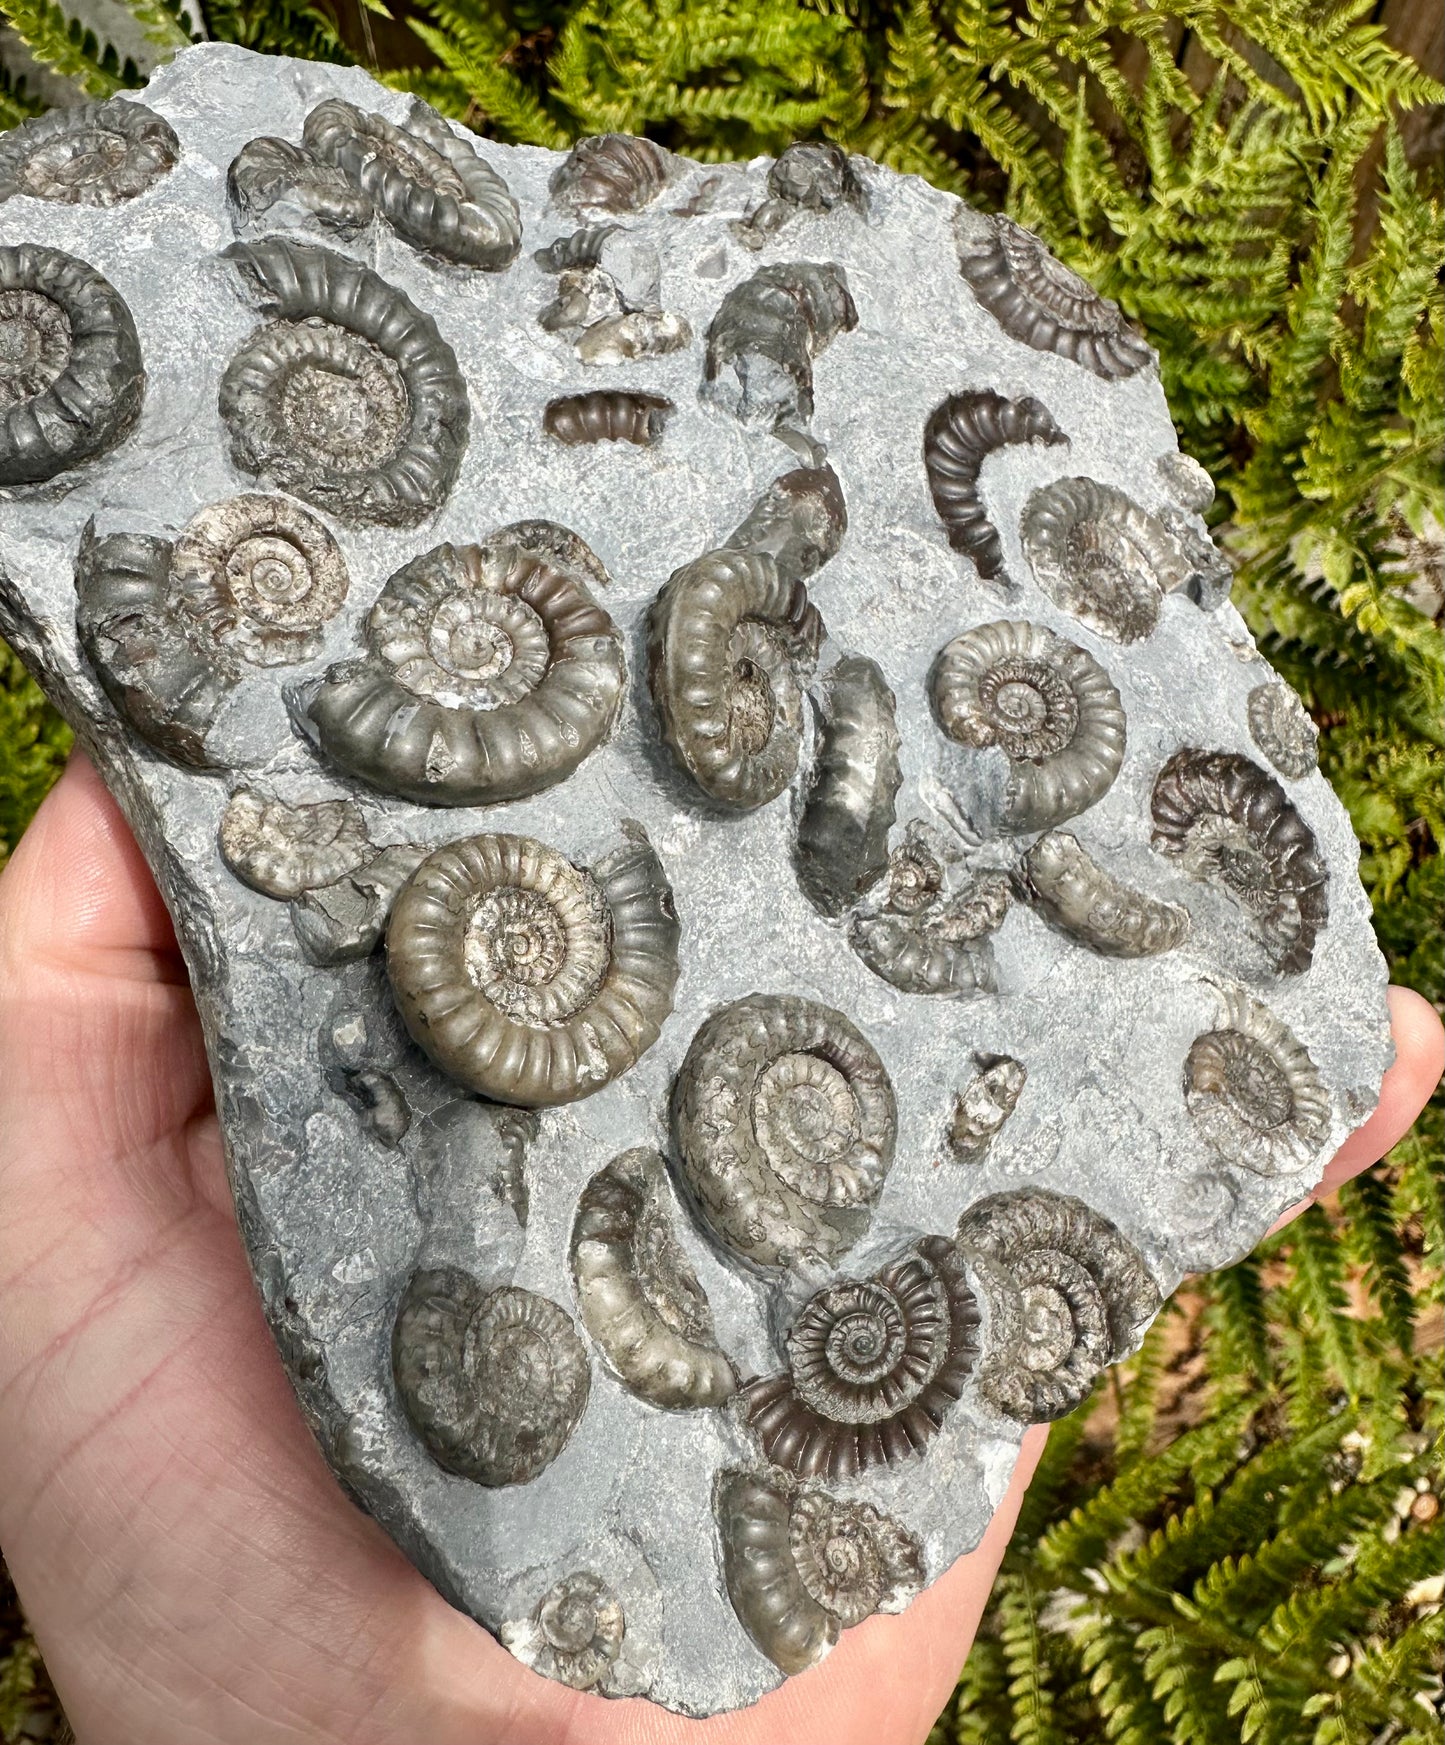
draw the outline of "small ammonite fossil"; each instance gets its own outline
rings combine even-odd
[[[1018,869],[1017,884],[1020,895],[1051,927],[1102,956],[1122,958],[1147,957],[1175,949],[1189,937],[1193,925],[1187,908],[1139,893],[1102,867],[1070,832],[1054,830],[1040,837],[1029,849]]]
[[[815,1294],[801,1310],[787,1333],[788,1371],[747,1383],[739,1397],[743,1415],[770,1463],[803,1477],[851,1479],[873,1467],[896,1464],[918,1455],[942,1428],[947,1413],[960,1396],[978,1358],[980,1313],[955,1246],[944,1237],[928,1236],[869,1278],[841,1278]]]
[[[724,548],[772,557],[784,579],[806,580],[837,554],[848,526],[846,503],[836,474],[826,465],[796,468],[772,480],[742,522],[723,542]]]
[[[227,198],[238,234],[290,226],[314,226],[343,238],[353,238],[373,222],[376,210],[371,200],[337,168],[304,149],[276,137],[260,136],[249,141],[232,161],[227,174]]]
[[[386,792],[434,805],[477,805],[524,797],[563,781],[608,736],[626,684],[621,634],[586,586],[600,566],[568,531],[530,523],[501,529],[482,546],[441,545],[414,558],[388,580],[366,622],[367,656],[331,667],[306,709],[323,752],[336,766]]]
[[[960,204],[955,217],[955,233],[961,272],[981,304],[990,311],[1006,333],[1037,350],[1054,352],[1081,364],[1106,381],[1130,376],[1154,361],[1153,351],[1126,321],[1116,303],[1099,295],[1084,280],[1056,260],[1038,238],[1002,215],[988,216]]]
[[[795,141],[778,156],[767,174],[767,198],[744,219],[730,226],[733,235],[748,248],[758,250],[799,212],[826,213],[846,206],[860,212],[866,210],[866,194],[848,155],[839,147],[827,141]]]
[[[278,900],[288,901],[310,890],[330,885],[360,868],[376,855],[361,808],[352,800],[329,800],[291,805],[244,787],[234,791],[223,811],[219,828],[219,850],[228,868],[249,887]]]
[[[579,210],[594,209],[615,213],[637,212],[660,196],[672,176],[671,155],[646,138],[616,133],[581,138],[549,180],[551,197],[560,205]]]
[[[893,1158],[898,1118],[891,1079],[873,1046],[839,1011],[796,996],[751,994],[715,1012],[697,1031],[674,1083],[672,1119],[684,1183],[707,1229],[726,1250],[760,1268],[797,1268],[834,1262],[864,1234]]]
[[[531,837],[478,834],[435,850],[415,871],[394,902],[386,938],[387,971],[398,1008],[415,1041],[436,1065],[462,1085],[499,1102],[527,1107],[558,1105],[590,1095],[626,1070],[653,1044],[671,1007],[678,970],[679,929],[666,876],[639,826],[631,826],[625,844],[584,869]]]
[[[111,284],[86,262],[64,252],[32,244],[0,247],[0,487],[44,482],[114,448],[128,436],[140,414],[146,381],[137,331],[128,306]]]
[[[1265,1006],[1238,988],[1222,990],[1223,1013],[1219,1025],[1195,1038],[1184,1063],[1183,1078],[1186,1106],[1212,1150],[1226,1161],[1262,1176],[1276,1176],[1314,1165],[1330,1130],[1330,1099],[1309,1054],[1286,1025]]]
[[[405,1412],[434,1460],[449,1471],[488,1487],[529,1483],[557,1459],[574,1431],[588,1401],[590,1373],[585,1350],[570,1317],[550,1299],[510,1284],[490,1289],[461,1268],[416,1270],[403,1293],[393,1328],[392,1361],[397,1391]]]
[[[582,1569],[560,1579],[540,1598],[528,1621],[503,1623],[500,1638],[517,1659],[537,1672],[580,1691],[605,1689],[622,1649],[625,1633],[625,1613],[619,1597],[596,1575]]]
[[[1213,481],[1207,469],[1192,456],[1178,450],[1168,450],[1157,457],[1156,468],[1166,488],[1177,503],[1187,510],[1202,515],[1212,504],[1216,494]]]
[[[235,465],[347,520],[412,527],[441,505],[450,493],[466,445],[470,407],[457,360],[432,321],[399,290],[360,264],[319,246],[273,236],[225,250],[250,300],[271,319],[240,346],[222,376],[218,403]]]
[[[629,390],[598,390],[556,398],[547,403],[543,416],[543,431],[569,446],[618,441],[641,447],[651,447],[661,439],[667,422],[675,408],[674,403],[663,395]]]
[[[802,431],[814,415],[813,361],[839,334],[857,327],[858,315],[843,268],[833,263],[796,262],[767,266],[728,292],[708,329],[702,398],[728,412],[745,425]]]
[[[1186,747],[1169,759],[1155,782],[1152,799],[1153,847],[1176,860],[1191,877],[1224,890],[1250,917],[1275,972],[1289,976],[1309,969],[1317,937],[1329,919],[1328,872],[1314,835],[1276,780],[1249,759],[1237,753],[1213,752]]]
[[[938,655],[930,676],[930,695],[939,724],[950,739],[969,748],[998,748],[1009,762],[1001,825],[1012,834],[1046,829],[1089,808],[1109,790],[1123,762],[1127,725],[1119,695],[1103,668],[1085,650],[1026,620],[988,623],[953,639]]]
[[[108,101],[57,107],[0,135],[0,203],[18,194],[54,202],[105,208],[139,197],[171,171],[180,156],[180,143],[169,122],[142,104],[123,96]]]
[[[781,1474],[726,1471],[717,1482],[715,1505],[721,1543],[725,1584],[739,1621],[762,1652],[786,1674],[795,1674],[820,1661],[838,1641],[841,1631],[876,1613],[901,1612],[922,1588],[926,1575],[920,1541],[893,1518],[867,1503],[839,1499],[814,1486],[800,1487]]]
[[[902,779],[899,761],[900,740],[895,721],[895,699],[877,663],[864,657],[845,657],[827,674],[819,707],[818,747],[810,784],[799,821],[794,853],[800,886],[817,909],[826,916],[839,916],[882,878],[889,861],[888,836],[895,820],[895,800]]]
[[[952,548],[971,558],[983,580],[992,580],[1002,575],[1004,564],[1000,535],[986,512],[978,481],[984,461],[995,449],[1014,444],[1067,445],[1068,439],[1044,405],[1030,396],[1011,400],[987,389],[951,394],[931,415],[924,430],[923,455],[932,498]]]
[[[1161,1303],[1160,1292],[1141,1256],[1110,1221],[1078,1199],[1035,1187],[988,1196],[964,1211],[956,1233],[957,1248],[967,1260],[988,1310],[985,1352],[977,1373],[978,1390],[998,1411],[1023,1423],[1049,1421],[1067,1414],[1085,1398],[1102,1370],[1135,1348]]]
[[[642,1148],[622,1154],[591,1178],[580,1197],[570,1240],[571,1268],[582,1322],[600,1348],[608,1366],[633,1393],[659,1407],[677,1410],[720,1405],[737,1390],[737,1372],[719,1347],[706,1295],[674,1232],[667,1205],[665,1164],[657,1153]]]
[[[953,1156],[961,1162],[974,1163],[982,1159],[1016,1107],[1027,1083],[1027,1069],[1020,1061],[1008,1056],[979,1058],[980,1070],[957,1097],[948,1133],[948,1144]]]
[[[1247,715],[1251,737],[1280,773],[1291,779],[1302,779],[1318,767],[1318,730],[1296,693],[1285,682],[1270,680],[1252,689],[1247,700]]]
[[[326,99],[307,114],[302,141],[317,157],[339,169],[372,203],[389,225],[413,247],[445,261],[489,271],[502,271],[517,257],[521,242],[520,212],[502,177],[427,104],[414,99],[404,128],[337,98]]]
[[[940,898],[923,910],[905,913],[895,910],[887,903],[862,907],[849,919],[849,942],[863,963],[889,984],[908,994],[960,997],[997,991],[995,962],[987,939],[1003,921],[1009,905],[1007,879],[1000,875],[981,878],[950,897]]]

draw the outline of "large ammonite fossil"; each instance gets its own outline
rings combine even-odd
[[[1220,1024],[1195,1039],[1184,1062],[1183,1081],[1186,1105],[1210,1148],[1226,1161],[1265,1176],[1294,1172],[1315,1163],[1330,1129],[1330,1099],[1307,1050],[1267,1007],[1238,988],[1225,990]]]
[[[143,194],[174,167],[180,152],[179,140],[167,121],[140,103],[122,96],[109,101],[58,107],[0,136],[0,203],[17,194],[60,203],[108,208]]]

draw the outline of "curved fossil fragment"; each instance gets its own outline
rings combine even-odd
[[[491,1488],[531,1482],[557,1458],[573,1433],[587,1403],[590,1375],[585,1350],[569,1316],[551,1300],[513,1285],[490,1289],[457,1267],[416,1270],[402,1295],[393,1329],[392,1362],[397,1391],[407,1416],[435,1461],[449,1471]]]
[[[502,177],[427,104],[414,99],[405,128],[338,98],[328,98],[308,112],[303,130],[304,145],[323,161],[336,167],[362,192],[397,233],[412,246],[445,261],[489,271],[502,271],[517,257],[521,242],[520,212]]]
[[[1154,360],[1153,348],[1128,324],[1116,303],[1097,294],[1085,281],[1057,261],[1037,237],[1003,216],[988,216],[961,205],[954,220],[961,274],[1007,334],[1038,350],[1053,352],[1077,362],[1108,381],[1133,375]]]
[[[428,316],[374,272],[328,249],[278,236],[226,249],[249,298],[270,320],[243,343],[224,371],[218,400],[235,464],[346,520],[412,527],[440,506],[451,492],[466,444],[469,419],[467,391],[454,354]]]
[[[424,860],[395,899],[386,936],[386,964],[396,1004],[414,1040],[438,1067],[462,1085],[499,1102],[526,1107],[553,1106],[586,1097],[625,1071],[653,1044],[670,1010],[678,971],[679,930],[666,877],[640,826],[631,826],[625,844],[585,870],[533,838],[509,835],[475,835],[440,848]]]
[[[376,854],[360,807],[352,800],[331,800],[292,806],[243,787],[234,791],[223,811],[219,828],[219,848],[226,866],[245,884],[267,896],[287,902],[305,892],[330,885],[359,869]]]
[[[998,747],[1009,763],[1002,827],[1014,833],[1046,829],[1089,808],[1109,790],[1123,762],[1127,725],[1119,695],[1103,668],[1083,649],[1026,620],[988,623],[953,639],[937,656],[929,681],[933,707],[943,732],[960,745],[976,748]]]
[[[803,1307],[787,1334],[788,1371],[747,1383],[741,1394],[743,1414],[770,1463],[803,1477],[850,1479],[876,1466],[896,1464],[916,1456],[941,1429],[947,1412],[960,1396],[978,1357],[979,1310],[956,1249],[945,1237],[929,1236],[868,1279],[842,1278],[815,1294]]]
[[[558,204],[576,209],[597,209],[615,213],[636,212],[648,205],[662,193],[672,176],[671,156],[648,139],[625,134],[611,133],[581,138],[549,180],[549,192]]]
[[[859,320],[843,268],[833,263],[798,262],[766,266],[727,293],[707,332],[702,397],[747,425],[772,429],[805,427],[813,415],[813,361],[839,333],[852,330]]]
[[[1169,492],[1184,509],[1202,515],[1212,504],[1216,494],[1212,478],[1205,467],[1193,457],[1181,451],[1171,450],[1157,456],[1156,466],[1159,474]]]
[[[920,836],[913,831],[889,857],[887,882],[879,900],[859,908],[849,922],[849,943],[869,969],[905,993],[959,997],[997,991],[994,964],[988,940],[1004,920],[1011,902],[1007,876],[996,872],[977,872],[952,894],[946,893],[943,862]]]
[[[1314,835],[1275,779],[1243,755],[1186,747],[1169,759],[1156,781],[1152,795],[1153,847],[1178,861],[1189,876],[1222,889],[1249,915],[1277,974],[1299,974],[1310,967],[1316,938],[1327,923],[1329,872]]]
[[[77,256],[32,244],[0,247],[0,486],[42,483],[114,448],[129,435],[140,414],[146,380],[137,332],[128,306],[107,280]]]
[[[708,1230],[726,1249],[759,1267],[794,1267],[836,1260],[863,1235],[891,1164],[898,1127],[892,1081],[872,1045],[839,1011],[795,996],[752,994],[723,1008],[700,1025],[675,1080],[671,1121],[681,1160],[681,1175]]]
[[[815,1487],[800,1488],[782,1475],[730,1471],[720,1475],[715,1501],[727,1591],[740,1622],[760,1650],[785,1674],[795,1674],[818,1662],[835,1645],[842,1630],[872,1615],[902,1611],[923,1587],[925,1574],[922,1545],[902,1524],[867,1503],[840,1500]]]
[[[1050,1421],[1067,1414],[1087,1396],[1099,1372],[1135,1348],[1161,1303],[1160,1292],[1141,1256],[1108,1219],[1074,1197],[1033,1188],[991,1195],[966,1209],[955,1234],[958,1250],[969,1261],[989,1309],[986,1353],[976,1376],[980,1393],[1000,1412],[1023,1423]]]
[[[300,225],[314,225],[348,239],[355,236],[373,222],[376,210],[371,200],[336,167],[286,140],[262,135],[249,141],[232,161],[227,174],[227,195],[237,233]]]
[[[771,556],[722,550],[706,554],[673,573],[651,607],[648,631],[649,685],[663,736],[681,767],[710,799],[733,810],[751,810],[772,800],[786,788],[796,770],[801,747],[803,690],[815,664],[823,626],[802,582],[785,577]]]
[[[601,262],[604,245],[613,237],[625,234],[622,226],[606,223],[586,226],[558,238],[533,254],[533,260],[545,273],[558,274],[568,271],[585,271],[597,267]]]
[[[576,339],[575,350],[580,361],[587,365],[606,366],[664,355],[686,348],[692,341],[692,328],[683,317],[661,309],[632,310],[593,323]]]
[[[620,441],[647,448],[659,441],[675,408],[673,401],[659,394],[619,390],[596,390],[585,393],[560,397],[548,402],[543,415],[543,431],[571,447],[606,441]]]
[[[826,213],[847,206],[866,211],[866,196],[848,155],[831,142],[796,141],[784,149],[768,171],[766,199],[743,220],[731,226],[732,233],[747,247],[758,250],[798,212]]]
[[[822,915],[839,916],[882,878],[889,861],[888,837],[895,820],[895,800],[902,778],[899,760],[900,740],[895,720],[895,699],[877,663],[862,657],[848,657],[838,663],[824,679],[818,751],[810,787],[799,821],[794,856],[801,888]]]
[[[659,1154],[640,1148],[623,1154],[591,1178],[580,1197],[570,1239],[570,1262],[582,1320],[612,1370],[633,1393],[662,1409],[683,1409],[720,1405],[737,1390],[737,1374],[718,1344],[707,1297],[673,1231],[666,1205],[665,1166]]]
[[[1052,928],[1102,956],[1122,958],[1151,957],[1176,948],[1188,938],[1193,924],[1187,908],[1152,898],[1130,887],[1103,868],[1069,832],[1054,830],[1040,837],[1028,850],[1018,871],[1019,889],[1025,900]]]
[[[1291,779],[1302,779],[1318,767],[1318,730],[1296,693],[1284,681],[1269,681],[1254,688],[1247,698],[1247,714],[1251,737],[1280,773]]]
[[[1068,439],[1044,405],[1032,396],[1011,400],[986,389],[952,394],[935,409],[924,428],[923,453],[931,494],[951,547],[972,559],[982,579],[995,579],[1003,572],[1003,553],[999,534],[987,516],[979,489],[979,473],[988,455],[1002,446],[1030,443],[1049,445],[1067,444]]]
[[[141,103],[119,96],[108,101],[57,107],[0,135],[0,203],[18,194],[60,203],[106,208],[138,197],[169,173],[180,156],[180,141],[165,119]]]
[[[527,1621],[504,1623],[499,1633],[503,1644],[525,1665],[576,1690],[604,1690],[623,1646],[626,1622],[623,1606],[615,1593],[594,1573],[581,1569],[562,1578],[544,1594]]]
[[[1210,1148],[1226,1161],[1266,1177],[1300,1170],[1316,1162],[1330,1131],[1330,1098],[1308,1053],[1285,1024],[1264,1005],[1238,988],[1223,990],[1222,1022],[1194,1040],[1183,1066],[1185,1103]]]
[[[592,571],[553,538],[537,537],[535,523],[501,529],[482,546],[438,546],[407,563],[387,581],[366,623],[367,656],[333,666],[310,699],[308,712],[324,754],[337,766],[382,790],[431,805],[476,805],[523,797],[563,781],[607,737],[625,686],[625,660],[620,633],[587,588]]]
[[[1017,1105],[1027,1082],[1027,1068],[1013,1057],[980,1057],[981,1070],[957,1097],[948,1135],[949,1149],[961,1162],[977,1162],[985,1155],[993,1139],[1002,1128]]]
[[[369,957],[381,942],[392,905],[399,890],[430,851],[414,843],[398,843],[373,850],[373,857],[335,882],[309,889],[290,903],[290,919],[304,958],[318,967],[329,967]]]
[[[738,528],[723,542],[725,548],[769,556],[775,560],[780,574],[786,579],[805,580],[837,555],[848,524],[846,505],[837,476],[829,466],[821,465],[794,469],[772,481]]]

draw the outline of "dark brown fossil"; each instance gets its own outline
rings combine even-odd
[[[991,581],[1004,571],[1000,535],[986,514],[979,486],[979,474],[988,455],[1002,446],[1025,443],[1067,444],[1068,439],[1044,405],[1032,397],[1011,400],[986,389],[950,395],[931,415],[924,431],[923,452],[932,498],[952,548],[971,558],[981,577]]]
[[[620,441],[647,448],[658,442],[675,407],[671,400],[658,394],[627,390],[599,390],[552,399],[545,408],[543,419],[544,431],[570,447],[606,441]]]

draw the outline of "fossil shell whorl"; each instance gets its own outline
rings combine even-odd
[[[823,141],[795,141],[784,149],[769,169],[767,183],[768,195],[802,210],[818,212],[831,211],[846,203],[862,204],[863,191],[847,155],[834,143]]]
[[[469,1089],[506,1104],[534,1107],[570,1102],[593,1093],[631,1066],[651,1046],[670,1010],[678,969],[679,930],[666,877],[645,836],[633,825],[628,841],[588,871],[533,838],[480,834],[440,848],[422,862],[394,901],[386,939],[387,970],[399,1010],[414,1039],[437,1066]]]
[[[146,381],[135,324],[124,300],[95,269],[73,255],[34,244],[0,247],[0,486],[43,482],[113,448],[129,434],[140,414]]]
[[[673,401],[661,395],[636,391],[600,390],[555,398],[547,404],[543,417],[543,431],[569,446],[619,440],[641,447],[653,446],[660,438],[675,407]]]
[[[946,1238],[929,1236],[868,1279],[843,1278],[816,1293],[803,1307],[787,1334],[788,1372],[747,1383],[741,1394],[742,1411],[769,1462],[804,1477],[852,1478],[872,1467],[897,1464],[920,1453],[941,1428],[947,1412],[960,1395],[977,1359],[979,1312],[956,1249]]]
[[[228,868],[251,888],[279,900],[291,900],[306,891],[327,886],[355,871],[376,855],[360,807],[352,800],[332,800],[292,806],[241,787],[228,800],[219,825],[219,849]]]
[[[1263,1005],[1237,988],[1224,991],[1222,1023],[1195,1039],[1184,1062],[1183,1081],[1186,1105],[1210,1147],[1223,1159],[1265,1177],[1286,1173],[1313,1165],[1329,1135],[1331,1102],[1310,1056],[1286,1025]]]
[[[948,1135],[949,1149],[959,1161],[975,1162],[981,1159],[1016,1107],[1026,1085],[1028,1075],[1026,1067],[1013,1057],[1004,1056],[980,1061],[982,1069],[957,1097]]]
[[[803,688],[812,671],[823,629],[802,582],[783,577],[770,556],[721,550],[706,554],[673,574],[650,609],[648,632],[649,682],[663,737],[682,768],[712,801],[734,810],[751,810],[773,799],[785,789],[796,771],[801,746]]]
[[[811,783],[799,821],[794,857],[802,890],[823,915],[839,916],[881,878],[889,863],[888,837],[895,820],[895,800],[902,779],[899,761],[900,740],[895,721],[895,699],[875,661],[849,656],[832,669],[824,682],[817,755]]]
[[[1207,469],[1193,457],[1181,451],[1167,451],[1157,456],[1156,469],[1172,497],[1185,509],[1201,516],[1212,504],[1216,494],[1213,481]]]
[[[558,204],[577,209],[593,208],[616,213],[636,212],[651,203],[667,186],[671,167],[668,154],[650,140],[626,134],[612,133],[580,138],[548,182],[551,195]]]
[[[367,621],[368,656],[332,667],[308,704],[321,749],[334,764],[386,792],[438,806],[484,804],[531,795],[562,781],[600,744],[612,727],[625,685],[625,659],[619,631],[588,590],[596,561],[579,540],[576,553],[529,522],[500,530],[482,546],[438,546],[411,561],[387,581]]]
[[[719,1476],[715,1501],[727,1591],[740,1622],[756,1645],[783,1673],[795,1674],[818,1662],[836,1643],[842,1631],[876,1612],[900,1612],[923,1587],[925,1576],[922,1546],[900,1523],[867,1503],[840,1500],[813,1486],[802,1490],[780,1475],[730,1471]]]
[[[109,101],[57,107],[0,135],[0,203],[18,194],[42,200],[104,208],[138,197],[171,171],[180,155],[180,143],[172,127],[158,114],[137,102],[118,97]]]
[[[718,1345],[709,1304],[689,1260],[675,1237],[666,1205],[665,1167],[659,1154],[643,1149],[624,1153],[591,1178],[580,1197],[570,1242],[571,1266],[581,1318],[611,1368],[631,1391],[659,1408],[680,1409],[720,1405],[737,1390],[737,1373]]]
[[[987,456],[1001,446],[1026,443],[1067,444],[1068,439],[1044,405],[1030,396],[1012,401],[989,390],[951,394],[931,415],[924,430],[923,453],[932,498],[952,548],[969,556],[983,579],[997,578],[1004,568],[1000,536],[986,514],[979,487],[979,474]]]
[[[1067,1414],[1087,1396],[1099,1372],[1134,1349],[1161,1302],[1160,1292],[1141,1256],[1109,1220],[1076,1198],[1031,1188],[991,1195],[965,1210],[956,1232],[957,1248],[971,1264],[990,1311],[986,1354],[978,1369],[978,1390],[999,1411],[1024,1423],[1050,1421]]]
[[[1291,779],[1302,779],[1318,767],[1318,731],[1300,699],[1285,682],[1269,681],[1252,689],[1247,700],[1247,714],[1251,737],[1280,773]]]
[[[960,931],[952,925],[951,903],[924,917],[906,917],[872,909],[855,915],[849,925],[849,942],[864,965],[904,993],[958,997],[998,991],[993,955],[983,939],[987,929],[975,933],[970,922]]]
[[[1122,765],[1127,725],[1119,695],[1104,670],[1085,650],[1026,620],[985,624],[952,640],[939,654],[930,676],[930,695],[941,728],[956,743],[974,748],[998,747],[1009,761],[1009,775],[1003,827],[1013,833],[1046,829],[1089,808],[1107,792]]]
[[[1131,888],[1100,866],[1071,833],[1054,830],[1039,838],[1029,849],[1019,869],[1019,890],[1028,904],[1059,932],[1103,956],[1125,958],[1153,956],[1176,948],[1189,937],[1193,922],[1183,906],[1160,901]]]
[[[806,426],[813,414],[813,361],[839,333],[853,329],[859,320],[843,268],[833,263],[789,263],[763,267],[753,277],[728,291],[708,330],[701,397],[727,411],[746,425],[770,428]]]
[[[490,1289],[459,1268],[415,1271],[403,1294],[392,1333],[393,1376],[405,1412],[435,1461],[449,1471],[489,1487],[528,1483],[556,1459],[572,1434],[586,1406],[591,1378],[585,1351],[569,1316],[551,1300],[513,1285]]]
[[[348,520],[413,527],[449,496],[465,449],[469,419],[468,394],[455,357],[430,318],[379,275],[330,250],[280,237],[269,237],[225,250],[251,300],[271,319],[242,344],[223,373],[218,402],[236,465]]]
[[[1103,379],[1112,380],[1132,375],[1153,361],[1153,351],[1126,321],[1116,303],[1099,295],[1084,280],[1057,261],[1038,238],[1002,215],[990,217],[960,205],[954,222],[961,272],[981,304],[990,311],[1006,333],[1037,350],[1051,351],[1081,364]]]
[[[848,525],[846,505],[837,476],[829,466],[797,468],[773,480],[736,530],[723,542],[724,548],[773,557],[783,578],[805,580],[837,555]]]
[[[1274,970],[1282,975],[1299,974],[1310,967],[1316,938],[1329,921],[1328,871],[1314,835],[1276,780],[1245,756],[1185,747],[1167,762],[1156,781],[1152,795],[1153,847],[1176,860],[1191,877],[1222,889],[1251,916]]]
[[[872,1045],[843,1015],[824,1005],[793,996],[752,994],[723,1008],[700,1025],[677,1076],[672,1097],[672,1125],[681,1160],[680,1176],[707,1228],[727,1250],[757,1266],[791,1268],[835,1261],[864,1234],[893,1158],[898,1118],[891,1079]]]
[[[503,1623],[501,1641],[518,1659],[541,1674],[581,1691],[604,1688],[621,1651],[625,1633],[625,1613],[618,1596],[596,1575],[586,1570],[574,1572],[555,1583],[541,1599],[526,1623]]]
[[[311,224],[349,239],[372,223],[376,212],[371,200],[335,167],[289,141],[262,135],[246,143],[227,171],[227,198],[238,233],[294,224]]]
[[[395,231],[414,247],[446,261],[490,271],[504,270],[518,256],[521,240],[520,213],[501,176],[427,104],[414,100],[404,128],[337,98],[329,98],[308,112],[303,130],[304,144],[322,160],[335,166],[365,194]]]
[[[623,233],[622,227],[614,224],[587,225],[556,240],[533,253],[533,260],[544,273],[558,274],[571,270],[585,271],[597,266],[601,259],[604,244],[611,238]]]

